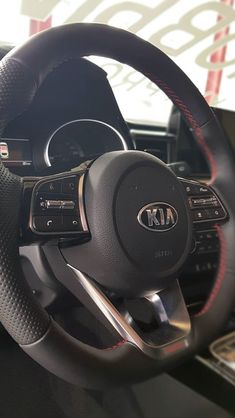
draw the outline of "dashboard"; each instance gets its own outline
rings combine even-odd
[[[124,120],[104,71],[86,59],[77,59],[65,63],[54,70],[46,79],[39,90],[31,106],[21,115],[9,124],[0,141],[0,155],[4,164],[13,172],[20,175],[29,177],[42,176],[64,172],[96,158],[106,152],[117,150],[136,149],[151,153],[170,165],[177,175],[191,179],[206,180],[210,175],[208,166],[199,148],[193,139],[192,134],[177,109],[173,107],[170,119],[167,128],[131,123]],[[218,256],[219,244],[215,229],[202,230],[195,230],[193,242],[193,251],[180,277],[184,295],[190,310],[198,309],[205,299],[212,285],[214,276],[218,266]],[[40,249],[36,248],[22,248],[23,266],[26,275],[31,277],[31,287],[40,289],[43,304],[48,305],[54,297],[43,291],[38,279],[40,268],[36,274],[31,260],[38,261]],[[235,137],[234,112],[214,109],[225,132],[232,153],[235,149]],[[42,274],[41,281],[45,278],[46,274]],[[35,249],[36,255],[32,256]]]
[[[14,171],[18,168],[28,167],[32,167],[32,156],[30,142],[29,138],[18,138],[2,137],[0,143],[0,155],[5,166]]]
[[[74,59],[63,64],[54,70],[43,83],[29,109],[9,124],[0,141],[0,155],[4,164],[17,174],[24,176],[40,176],[59,173],[73,168],[87,161],[92,160],[106,152],[125,149],[137,149],[152,153],[168,164],[184,164],[187,169],[182,175],[192,179],[207,179],[210,175],[207,163],[179,111],[174,106],[167,128],[129,123],[124,120],[104,71],[99,67],[85,59]],[[214,110],[223,127],[233,154],[235,147],[234,112],[218,109]]]
[[[78,166],[88,160],[92,160],[106,152],[131,148],[133,144],[128,127],[121,114],[112,91],[107,80],[105,72],[101,69],[87,60],[83,59],[77,59],[65,63],[57,68],[50,74],[42,85],[29,109],[8,125],[0,142],[0,153],[3,163],[15,173],[24,176],[40,176],[62,172]]]

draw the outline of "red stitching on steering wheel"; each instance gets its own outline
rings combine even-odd
[[[211,178],[210,183],[213,183],[217,175],[217,169],[216,162],[213,155],[211,151],[206,143],[204,136],[200,127],[194,118],[192,114],[188,108],[181,100],[174,91],[161,80],[158,79],[150,74],[146,73],[144,74],[150,79],[164,91],[172,100],[176,105],[182,112],[193,130],[199,144],[205,153],[209,163],[211,171]],[[219,268],[214,284],[213,288],[207,301],[201,310],[194,316],[197,317],[201,316],[207,313],[211,307],[221,288],[223,280],[225,276],[226,268],[226,245],[223,233],[219,225],[215,225],[218,235],[220,242],[220,261]],[[126,340],[122,340],[115,345],[105,349],[110,350],[115,349],[121,346],[127,342]]]
[[[173,90],[163,81],[158,79],[151,74],[145,73],[145,75],[160,87],[172,100],[181,111],[192,128],[193,129],[198,142],[201,147],[206,155],[211,169],[211,176],[210,185],[214,181],[217,175],[217,169],[216,162],[212,153],[206,142],[202,131],[196,120],[194,118],[191,112],[185,104],[181,100]],[[226,245],[223,233],[221,228],[218,224],[215,227],[217,231],[220,242],[220,261],[219,268],[214,284],[213,288],[211,292],[207,301],[202,309],[194,316],[201,316],[207,312],[211,307],[214,301],[217,296],[220,289],[225,276],[226,268]]]
[[[104,350],[112,350],[118,348],[129,341],[126,340],[124,339],[118,342],[114,345],[110,347],[104,348]]]
[[[144,74],[150,79],[165,92],[182,112],[188,122],[192,128],[199,144],[202,148],[207,157],[210,166],[211,172],[211,184],[214,180],[216,178],[217,172],[216,162],[211,151],[206,143],[204,136],[200,127],[197,122],[194,118],[191,112],[178,96],[166,83],[152,75],[147,73]]]

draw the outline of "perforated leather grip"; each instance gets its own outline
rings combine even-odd
[[[44,335],[49,325],[49,318],[47,314],[39,305],[34,298],[29,287],[24,279],[20,263],[18,249],[19,223],[21,204],[22,181],[20,177],[13,175],[0,161],[0,319],[2,323],[7,330],[16,341],[21,344],[29,344],[37,340]],[[12,58],[9,62],[1,61],[0,66],[0,136],[8,122],[24,111],[31,101],[36,91],[36,85],[29,71],[20,63]]]
[[[19,219],[21,204],[21,199],[22,183],[20,178],[11,174],[0,162],[0,261],[0,316],[2,324],[16,341],[21,344],[30,344],[42,337],[48,328],[49,322],[49,318],[45,311],[39,306],[33,297],[30,289],[24,279],[19,259],[18,247],[19,225]]]

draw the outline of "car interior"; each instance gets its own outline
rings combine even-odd
[[[235,124],[233,34],[235,18],[234,0],[188,2],[183,0],[147,2],[141,1],[46,1],[13,0],[1,3],[0,32],[0,369],[0,418],[175,418],[227,418],[235,416],[235,229]],[[164,46],[162,42],[171,33]]]

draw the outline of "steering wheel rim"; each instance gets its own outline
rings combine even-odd
[[[7,124],[29,106],[39,87],[49,72],[66,60],[82,56],[97,55],[109,57],[130,65],[145,75],[162,89],[181,111],[194,136],[204,153],[211,169],[211,185],[218,195],[229,213],[229,222],[217,227],[221,247],[220,262],[214,286],[204,307],[192,320],[192,329],[183,344],[177,343],[173,345],[165,357],[160,355],[154,360],[146,356],[128,341],[123,341],[112,349],[100,350],[86,345],[74,339],[55,323],[35,300],[23,277],[18,254],[18,235],[22,187],[22,179],[13,175],[0,163],[0,182],[1,204],[0,231],[1,235],[0,250],[0,318],[5,328],[23,349],[27,353],[45,368],[68,381],[88,387],[99,387],[142,379],[168,369],[209,342],[221,329],[233,307],[235,296],[235,259],[232,252],[235,247],[235,200],[231,192],[235,178],[235,169],[233,159],[228,145],[224,139],[223,133],[213,113],[197,89],[184,73],[162,52],[149,43],[126,31],[98,24],[73,24],[51,29],[33,37],[24,45],[11,51],[0,63],[0,135]]]

